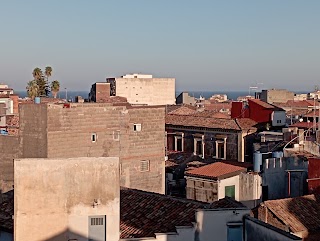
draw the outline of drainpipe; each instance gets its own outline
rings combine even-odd
[[[290,198],[290,190],[291,192],[290,187],[291,189],[290,184],[290,171],[288,171],[288,195]]]

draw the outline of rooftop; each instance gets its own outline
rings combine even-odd
[[[224,179],[230,177],[235,176],[241,173],[242,172],[246,172],[247,168],[242,166],[236,165],[234,165],[231,161],[229,162],[218,162],[214,163],[194,169],[186,172],[186,176],[191,176],[209,179]]]
[[[253,129],[257,129],[254,127],[257,123],[255,121],[248,119],[234,119],[220,118],[208,117],[189,115],[181,115],[169,114],[167,115],[166,116],[166,125],[184,126],[189,127],[198,127],[216,129],[234,130]]]
[[[195,220],[195,211],[199,209],[235,208],[245,208],[242,204],[229,198],[225,198],[211,204],[185,199],[179,198],[132,189],[122,188],[120,202],[121,217],[120,226],[121,234],[120,238],[132,238],[155,237],[155,233],[161,233],[176,232],[176,226],[187,226],[192,227]]]
[[[301,232],[305,231],[314,232],[320,232],[320,195],[307,195],[299,197],[274,200],[265,201],[264,203],[259,205],[267,207],[270,211],[286,225],[287,225],[291,232]]]
[[[243,204],[227,197],[219,200],[210,204],[192,200],[180,198],[176,198],[160,194],[125,188],[121,188],[120,195],[120,238],[132,238],[155,237],[155,233],[161,233],[176,232],[176,227],[179,226],[192,227],[195,220],[195,212],[199,209],[226,209],[230,208],[234,209],[239,208],[246,208]],[[13,232],[13,221],[12,217],[14,213],[14,199],[13,196],[0,204],[0,229]]]

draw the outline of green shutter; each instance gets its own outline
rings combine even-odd
[[[231,198],[235,199],[235,185],[231,185],[233,186],[225,186],[225,196],[231,197]]]

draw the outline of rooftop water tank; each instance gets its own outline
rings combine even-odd
[[[36,104],[40,104],[41,100],[40,97],[35,97],[34,102]]]
[[[259,172],[261,171],[262,159],[262,153],[261,153],[258,151],[254,153],[253,156],[253,166],[254,172]]]

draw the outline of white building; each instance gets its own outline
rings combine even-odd
[[[164,105],[175,104],[175,78],[155,78],[151,75],[139,74],[129,74],[116,78],[107,78],[107,83],[110,83],[110,96],[119,96],[127,98],[127,99],[130,104],[157,105]]]

